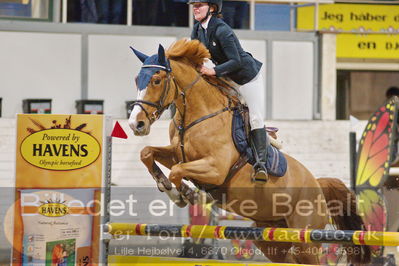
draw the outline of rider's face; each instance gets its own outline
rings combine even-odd
[[[208,3],[196,3],[192,4],[192,5],[194,17],[196,21],[200,21],[206,17],[209,7]]]

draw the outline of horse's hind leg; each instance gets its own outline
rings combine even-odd
[[[273,262],[282,263],[292,263],[296,261],[292,257],[291,251],[292,243],[286,242],[274,242],[258,241],[254,241],[254,244],[261,250],[263,254]],[[275,223],[263,223],[257,222],[252,226],[261,227],[286,227],[285,221]]]

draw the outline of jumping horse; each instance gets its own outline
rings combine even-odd
[[[285,175],[281,177],[270,176],[269,181],[263,185],[255,184],[251,179],[252,167],[248,162],[242,166],[237,166],[240,156],[233,142],[232,135],[232,117],[235,104],[216,83],[205,80],[195,69],[210,57],[209,51],[198,41],[182,39],[174,43],[167,51],[160,45],[157,55],[148,56],[132,48],[137,57],[144,63],[136,80],[139,92],[129,119],[129,125],[136,136],[149,135],[151,126],[171,104],[175,104],[176,112],[169,128],[170,145],[160,147],[147,146],[141,152],[141,160],[156,181],[160,190],[166,192],[178,206],[183,207],[188,200],[192,203],[195,194],[182,179],[189,180],[200,187],[210,187],[214,190],[225,191],[225,203],[218,206],[255,221],[253,226],[264,227],[280,227],[324,229],[332,220],[338,229],[358,230],[362,229],[363,222],[356,213],[356,204],[354,196],[340,180],[331,178],[316,179],[302,164],[287,154],[285,154],[288,165]],[[312,264],[318,264],[321,251],[319,243],[291,243],[255,241],[256,246],[273,262],[290,262]],[[353,263],[363,263],[368,261],[370,254],[367,246],[356,246],[360,252],[348,254],[347,259]],[[340,215],[331,216],[329,201],[340,202],[343,209]],[[160,163],[170,170],[168,179],[162,172],[156,162]],[[233,171],[231,167],[237,167],[239,171]]]

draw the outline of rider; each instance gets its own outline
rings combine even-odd
[[[215,67],[201,66],[200,71],[203,75],[211,76],[224,77],[229,79],[236,83],[239,87],[239,91],[249,108],[250,124],[251,127],[250,138],[257,160],[254,166],[255,173],[254,177],[255,181],[263,182],[267,182],[268,178],[266,167],[267,153],[267,141],[265,128],[262,115],[256,103],[258,97],[257,93],[263,89],[263,78],[261,72],[262,63],[252,57],[252,55],[244,51],[232,29],[221,19],[222,0],[189,0],[187,4],[192,4],[194,17],[197,22],[192,30],[191,39],[197,39],[203,43],[209,50]]]

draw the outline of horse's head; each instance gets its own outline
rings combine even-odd
[[[144,63],[136,79],[136,83],[138,90],[137,100],[133,101],[133,109],[129,118],[129,124],[135,135],[143,136],[149,134],[151,124],[159,118],[165,109],[173,102],[174,96],[172,92],[172,79],[170,74],[171,70],[169,61],[165,57],[165,49],[160,44],[157,55],[148,56],[138,51],[131,47],[136,56]]]

